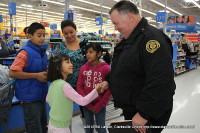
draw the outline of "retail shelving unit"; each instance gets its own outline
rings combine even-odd
[[[177,44],[173,44],[173,60],[172,60],[174,68],[175,74],[179,74],[185,72],[186,70],[185,64],[186,56],[185,52],[183,51],[184,50],[179,48],[178,50],[178,45]]]
[[[178,74],[182,73],[186,71],[185,63],[186,59],[186,55],[184,51],[182,50],[184,49],[178,49],[177,57],[176,68],[176,74]]]

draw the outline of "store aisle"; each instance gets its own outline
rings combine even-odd
[[[175,79],[177,87],[175,96],[174,97],[174,107],[172,115],[170,120],[168,124],[170,126],[161,132],[164,133],[200,133],[200,111],[199,113],[200,107],[200,103],[199,105],[200,99],[200,67],[197,68],[199,69],[192,70],[183,74],[176,76]],[[120,116],[121,110],[119,109],[115,110],[112,106],[114,105],[111,102],[108,108],[108,112],[106,117],[107,121],[106,120],[106,125],[109,125],[110,122],[114,120],[123,120],[123,117]],[[83,130],[82,122],[79,115],[78,115],[74,117],[73,116],[72,133],[84,133],[84,128]],[[112,113],[116,116],[113,116],[109,113]],[[186,126],[190,126],[191,128],[186,127]],[[177,126],[177,128],[174,127]]]

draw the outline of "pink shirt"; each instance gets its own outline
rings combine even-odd
[[[93,100],[98,97],[98,93],[96,89],[95,89],[88,94],[89,95],[84,96],[84,97],[79,94],[67,83],[63,85],[63,91],[65,96],[78,104],[84,106],[88,104]],[[48,103],[48,97],[47,95],[46,100]]]
[[[63,85],[63,87],[64,95],[73,101],[80,105],[84,106],[91,102],[93,100],[98,97],[98,93],[96,89],[94,89],[90,92],[92,93],[90,93],[84,97],[79,94],[67,83]]]

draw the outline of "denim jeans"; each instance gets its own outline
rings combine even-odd
[[[87,107],[83,107],[83,109],[86,121],[86,133],[93,133],[94,131],[94,115],[96,120],[96,126],[97,124],[96,128],[98,133],[106,133],[105,122],[106,107],[102,108],[103,109],[99,111],[101,112],[95,113],[94,113],[86,108]]]
[[[47,133],[47,123],[46,102],[44,101],[32,101],[34,102],[22,103],[22,105],[24,113],[24,119],[25,123],[26,133]]]

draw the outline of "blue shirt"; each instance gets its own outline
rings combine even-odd
[[[67,48],[67,46],[63,43],[57,45],[54,51],[55,54],[65,54],[69,56],[70,58],[70,60],[73,65],[73,74],[69,75],[67,79],[67,82],[75,89],[76,89],[76,85],[78,80],[79,71],[81,66],[85,64],[87,60],[86,59],[85,54],[85,50],[84,52],[86,44],[85,42],[80,42],[80,49],[75,50],[71,50]]]

